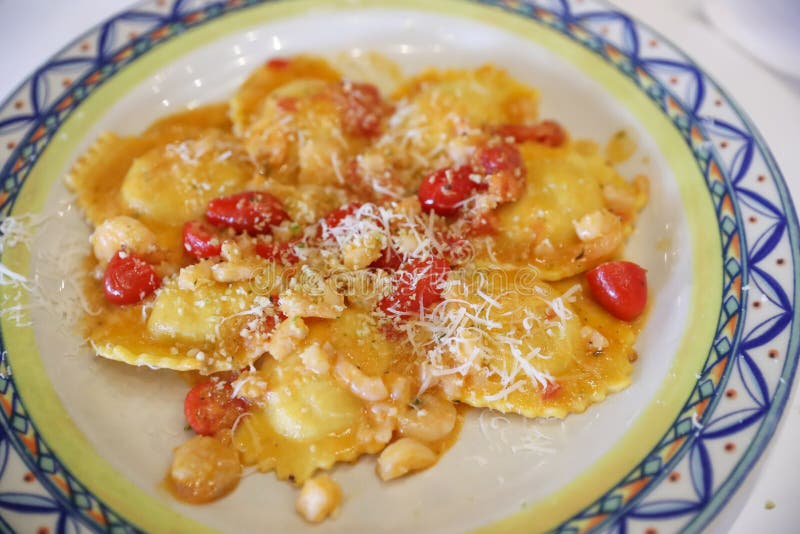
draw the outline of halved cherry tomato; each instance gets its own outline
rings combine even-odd
[[[191,428],[199,435],[213,435],[222,430],[231,428],[239,416],[247,411],[248,407],[247,403],[241,399],[234,398],[232,388],[228,382],[209,380],[195,385],[187,394],[184,403],[184,415]]]
[[[117,305],[125,305],[137,303],[153,293],[161,285],[161,281],[151,265],[140,258],[128,252],[118,251],[110,260],[105,270],[103,282],[104,294],[107,301]]]
[[[436,257],[414,260],[402,266],[396,273],[397,279],[396,285],[392,294],[382,299],[379,303],[379,308],[389,315],[405,316],[429,307],[441,301],[442,297],[443,285],[451,268],[446,260]]]
[[[357,202],[343,205],[329,213],[323,218],[324,226],[328,229],[336,228],[346,217],[355,213],[362,205],[361,203]],[[319,225],[317,232],[317,237],[323,237],[323,225]]]
[[[273,58],[269,60],[265,64],[267,68],[277,70],[281,70],[287,68],[290,64],[290,60],[285,58],[277,57],[279,58]]]
[[[637,318],[644,310],[647,300],[647,289],[646,270],[635,263],[627,261],[613,261],[602,264],[586,273],[587,280],[593,297],[603,308],[614,316],[622,320],[631,321]]]
[[[499,144],[480,147],[473,154],[472,159],[474,168],[488,176],[488,192],[495,197],[502,203],[516,201],[522,196],[526,185],[526,176],[525,167],[521,153],[515,145],[506,142]]]
[[[272,260],[285,265],[290,265],[298,262],[299,258],[294,250],[293,242],[283,243],[270,242],[262,241],[258,241],[255,246],[255,252],[264,259]]]
[[[456,168],[446,168],[437,170],[427,176],[420,185],[418,192],[418,197],[424,211],[432,211],[443,216],[451,216],[457,213],[459,209],[474,191],[485,189],[485,185],[470,178],[474,173],[474,169],[467,165]]]
[[[336,227],[343,219],[352,214],[362,206],[362,203],[356,202],[355,202],[341,206],[328,214],[324,219],[327,226],[331,228]]]
[[[383,249],[380,256],[370,264],[370,267],[391,271],[397,270],[401,265],[403,261],[403,256],[390,244],[385,248]]]
[[[391,112],[391,108],[382,98],[377,87],[372,84],[346,81],[342,83],[343,98],[341,122],[345,132],[352,135],[366,137],[373,137],[380,134],[382,119]]]
[[[222,246],[222,242],[216,228],[203,221],[190,221],[184,224],[182,233],[184,249],[193,256],[199,259],[204,259],[220,255]]]
[[[503,143],[492,146],[485,146],[476,150],[473,155],[473,166],[487,174],[492,174],[505,171],[513,172],[524,167],[523,159],[519,150],[515,145],[507,143]]]
[[[271,232],[271,227],[289,219],[288,215],[284,210],[280,200],[267,192],[246,191],[231,196],[221,197],[211,200],[207,206],[206,215],[207,220],[216,226],[232,228],[239,232],[248,232],[252,234],[262,234]]]
[[[566,132],[560,124],[554,121],[546,120],[533,125],[513,124],[505,124],[500,126],[495,129],[495,133],[504,138],[513,138],[514,142],[518,143],[531,141],[553,147],[561,146],[566,140]]]

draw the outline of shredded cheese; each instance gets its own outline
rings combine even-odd
[[[535,341],[534,335],[538,329],[558,331],[561,336],[565,335],[566,323],[574,316],[564,303],[573,302],[581,288],[576,284],[558,297],[548,299],[543,293],[537,296],[552,312],[552,318],[520,304],[513,291],[504,291],[497,295],[489,295],[485,289],[489,279],[479,274],[476,288],[470,288],[461,280],[451,280],[450,288],[445,291],[446,298],[429,311],[421,308],[419,317],[396,323],[396,328],[405,334],[407,340],[414,353],[425,355],[427,365],[422,388],[427,389],[437,378],[455,375],[466,376],[470,374],[480,375],[490,381],[497,381],[499,388],[497,392],[485,395],[484,399],[489,402],[500,400],[523,388],[542,389],[554,381],[554,377],[539,368],[536,362],[552,358]]]
[[[90,307],[75,275],[89,248],[88,240],[77,236],[67,236],[66,241],[61,242],[57,251],[40,248],[32,249],[37,235],[63,230],[63,218],[72,212],[72,198],[66,198],[55,215],[25,214],[5,217],[0,223],[0,255],[17,247],[23,247],[33,252],[34,264],[39,267],[28,276],[14,271],[0,262],[0,288],[4,289],[0,295],[0,317],[10,320],[16,326],[22,327],[31,325],[30,310],[41,309],[56,319],[55,323],[60,332],[71,333],[78,320],[86,314],[95,316],[100,312]]]

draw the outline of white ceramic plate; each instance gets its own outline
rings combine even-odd
[[[2,214],[44,213],[30,249],[6,246],[2,263],[24,276],[39,272],[54,301],[74,298],[69,273],[86,248],[87,231],[61,182],[66,169],[102,130],[133,134],[163,114],[228,97],[254,67],[274,55],[378,51],[396,60],[409,74],[425,66],[472,66],[490,62],[508,68],[516,77],[542,89],[542,116],[557,118],[576,136],[603,140],[622,127],[633,133],[640,148],[622,170],[627,177],[643,171],[651,178],[652,196],[625,253],[648,269],[653,307],[637,346],[640,355],[632,387],[564,423],[473,413],[457,443],[432,470],[388,485],[377,481],[370,458],[335,470],[347,498],[340,517],[316,528],[321,531],[463,531],[481,527],[519,531],[603,529],[625,531],[699,529],[720,511],[769,440],[784,405],[797,360],[797,325],[793,313],[797,287],[797,223],[780,174],[752,126],[720,88],[668,41],[606,5],[587,1],[561,2],[376,2],[364,0],[337,7],[321,2],[145,2],[95,28],[45,64],[0,108]],[[54,304],[16,313],[5,300],[2,324],[4,355],[0,392],[4,438],[0,443],[0,525],[22,532],[44,527],[52,531],[109,530],[257,532],[267,527],[281,533],[307,527],[293,511],[294,489],[268,475],[247,477],[231,497],[204,507],[176,503],[159,485],[174,447],[186,439],[182,409],[185,383],[173,375],[94,359],[70,330]],[[5,298],[13,297],[14,286],[4,286]]]

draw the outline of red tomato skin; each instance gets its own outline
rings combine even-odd
[[[356,202],[343,205],[329,213],[323,218],[324,225],[320,224],[317,231],[317,237],[323,237],[323,234],[326,234],[328,229],[336,228],[347,216],[352,215],[362,206],[362,203]]]
[[[501,203],[516,201],[522,196],[526,185],[526,169],[520,150],[513,144],[505,142],[499,144],[484,146],[477,149],[472,155],[473,167],[487,175],[488,193],[498,198]]]
[[[300,261],[299,257],[294,253],[293,242],[285,243],[281,243],[258,241],[255,246],[255,250],[256,254],[265,259],[272,260],[285,265],[290,265],[298,263]]]
[[[566,132],[560,124],[554,121],[546,120],[533,125],[513,124],[505,124],[500,126],[495,129],[495,133],[505,139],[512,138],[514,142],[519,143],[530,141],[552,147],[557,147],[562,145],[567,140]]]
[[[265,234],[271,232],[271,227],[289,219],[288,214],[284,211],[281,201],[267,192],[246,191],[233,195],[214,199],[209,202],[206,212],[206,219],[215,226],[232,228],[238,232],[247,232],[253,234]]]
[[[469,198],[474,191],[485,189],[485,185],[474,181],[469,177],[474,174],[474,169],[470,166],[466,165],[456,168],[446,168],[437,170],[428,175],[421,183],[418,192],[418,198],[424,211],[428,212],[432,211],[443,216],[453,216],[458,212],[463,202]]]
[[[383,249],[380,256],[370,264],[370,267],[391,271],[396,271],[401,265],[403,261],[403,257],[391,244]]]
[[[492,174],[508,171],[513,172],[524,167],[523,159],[519,150],[515,145],[507,143],[504,143],[492,146],[486,146],[476,150],[473,157],[474,165],[477,169],[482,169],[485,174]]]
[[[220,255],[222,246],[222,241],[218,235],[217,230],[204,221],[190,221],[184,224],[182,233],[184,250],[189,254],[199,259],[204,259],[214,257]]]
[[[345,81],[342,85],[343,99],[341,120],[344,131],[349,134],[360,137],[375,137],[381,133],[382,120],[391,112],[391,107],[383,100],[377,87],[373,84]]]
[[[631,321],[635,319],[644,311],[647,301],[647,289],[646,270],[635,263],[627,261],[613,261],[604,263],[586,273],[587,280],[593,297],[602,307],[616,318],[626,321]]]
[[[139,302],[151,294],[161,286],[161,280],[155,272],[152,266],[140,258],[130,253],[118,251],[109,262],[104,273],[103,284],[104,294],[107,301],[116,305],[127,305]]]
[[[417,259],[403,265],[396,274],[397,278],[396,286],[392,294],[382,299],[377,306],[388,315],[406,316],[419,312],[420,308],[429,308],[442,300],[442,286],[445,281],[450,270],[450,264],[442,258],[433,257],[426,259]]]
[[[184,403],[184,415],[191,428],[199,435],[211,436],[222,430],[231,428],[239,416],[247,411],[248,407],[247,403],[241,399],[232,397],[232,388],[229,383],[220,381],[208,380],[195,385],[187,394]]]

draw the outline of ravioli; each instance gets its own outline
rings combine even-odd
[[[369,51],[365,53],[359,51],[359,53],[341,53],[332,60],[333,67],[341,74],[341,78],[347,80],[354,80],[374,84],[382,94],[391,95],[403,79],[402,71],[397,64],[380,54]]]
[[[635,214],[644,204],[646,198],[643,192],[626,181],[592,149],[584,145],[580,150],[573,143],[554,148],[534,143],[524,143],[520,148],[527,170],[525,191],[519,200],[501,207],[497,211],[498,232],[494,240],[499,260],[519,264],[531,264],[536,267],[542,280],[555,281],[580,273],[615,255],[624,243],[624,238],[632,231]],[[602,241],[582,241],[576,231],[575,222],[598,212],[613,216],[619,226]],[[608,201],[611,194],[628,199],[631,208],[623,210],[620,202]]]
[[[622,389],[630,383],[632,347],[638,326],[608,317],[584,293],[587,289],[577,280],[567,280],[554,285],[535,280],[535,273],[521,270],[490,270],[477,273],[462,273],[451,286],[442,311],[446,332],[429,352],[432,373],[443,377],[445,390],[450,398],[477,407],[487,407],[528,417],[565,417],[568,413],[582,413],[590,404],[602,400],[608,393]]]
[[[450,138],[461,128],[479,128],[489,125],[508,123],[523,123],[536,121],[538,113],[538,92],[512,78],[505,70],[486,65],[475,69],[427,70],[404,83],[396,92],[394,98],[408,102],[413,109],[405,116],[398,118],[397,123],[418,125],[423,128],[423,143],[433,150],[439,143],[442,132]]]
[[[378,332],[375,322],[367,313],[348,310],[339,319],[318,321],[311,324],[308,337],[295,353],[278,361],[268,358],[258,372],[267,392],[264,406],[242,421],[235,431],[234,441],[246,465],[255,465],[262,471],[275,471],[278,478],[301,484],[318,469],[329,469],[335,462],[352,462],[361,455],[379,452],[391,437],[391,429],[369,417],[369,405],[354,395],[328,372],[318,374],[308,369],[299,355],[311,345],[330,344],[330,353],[344,357],[370,376],[380,376],[388,369],[394,358],[393,346]]]
[[[78,203],[89,221],[95,226],[115,215],[134,215],[133,211],[125,203],[121,194],[121,187],[128,171],[136,159],[152,150],[181,140],[203,135],[210,127],[216,130],[229,130],[230,122],[227,117],[227,105],[210,105],[175,114],[157,121],[139,136],[121,136],[108,132],[101,134],[88,149],[74,164],[66,178],[67,185],[77,193]]]
[[[510,77],[506,71],[492,66],[483,66],[476,69],[427,70],[407,80],[398,87],[393,96],[397,103],[397,110],[391,118],[383,135],[358,158],[354,180],[362,182],[365,190],[389,191],[389,196],[402,196],[414,193],[425,173],[438,168],[466,163],[475,146],[491,136],[491,127],[508,122],[523,122],[535,120],[538,112],[538,93]]]
[[[294,57],[290,61],[286,60],[268,61],[260,68],[254,70],[230,100],[230,116],[237,134],[242,135],[252,123],[260,118],[265,100],[276,89],[293,81],[304,79],[312,79],[327,82],[337,82],[340,78],[339,73],[329,65],[327,61],[315,57],[299,55]]]
[[[240,132],[243,142],[253,162],[261,172],[285,183],[348,186],[351,179],[356,155],[368,145],[371,137],[377,134],[385,117],[389,110],[374,87],[345,80],[337,83],[314,78],[300,78],[277,87],[265,96],[260,113]]]
[[[359,400],[328,376],[319,376],[305,370],[296,356],[278,363],[269,361],[263,371],[270,389],[266,406],[243,420],[235,432],[234,441],[245,465],[255,465],[262,471],[275,471],[278,478],[301,484],[318,469],[328,469],[336,462],[354,461],[360,454],[377,452],[385,444],[365,437],[371,434],[365,408]],[[359,430],[363,436],[359,439]]]
[[[253,162],[262,173],[271,175],[275,179],[292,183],[344,186],[344,170],[351,152],[340,124],[340,112],[330,93],[340,79],[340,75],[326,61],[306,56],[298,56],[288,60],[277,60],[269,62],[252,74],[230,101],[230,108],[234,126]]]
[[[168,131],[177,128],[194,128],[198,130],[221,130],[228,133],[232,132],[233,125],[229,115],[229,108],[227,103],[215,103],[194,108],[179,112],[160,118],[150,125],[145,131],[146,134],[156,134],[163,131]]]
[[[266,335],[259,328],[274,316],[275,311],[270,300],[260,295],[259,281],[228,283],[215,282],[206,271],[211,267],[207,262],[183,268],[184,280],[192,277],[195,283],[181,287],[180,278],[169,278],[159,290],[153,302],[146,309],[140,306],[114,307],[103,306],[102,312],[92,320],[88,338],[99,355],[134,365],[139,365],[183,371],[192,370],[207,374],[223,371],[237,370],[247,366],[263,354]]]
[[[339,107],[330,95],[335,86],[315,81],[293,82],[278,90],[265,101],[262,113],[243,133],[244,144],[252,160],[260,170],[282,181],[290,183],[345,186],[346,165],[362,144],[346,135],[341,126]],[[288,110],[281,107],[282,98],[293,98],[292,109]]]
[[[377,320],[367,311],[348,307],[337,320],[322,321],[312,324],[307,343],[330,344],[335,353],[342,356],[370,376],[380,376],[388,371],[397,360],[405,355],[381,333]]]
[[[195,218],[203,214],[209,201],[242,189],[253,175],[253,169],[234,137],[219,130],[206,130],[200,135],[173,141],[151,149],[134,160],[126,173],[121,189],[123,203],[131,212],[162,224],[173,224]]]

